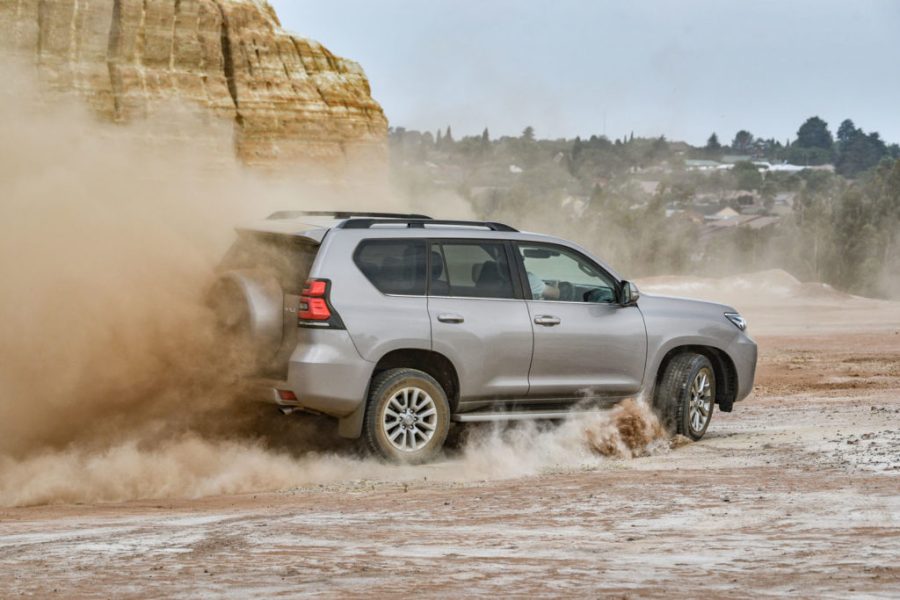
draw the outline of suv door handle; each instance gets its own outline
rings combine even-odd
[[[548,315],[539,315],[534,318],[534,323],[545,326],[553,326],[561,324],[561,319],[559,317]]]
[[[438,321],[445,323],[452,323],[456,324],[464,322],[464,317],[460,315],[451,313],[444,313],[437,316]]]

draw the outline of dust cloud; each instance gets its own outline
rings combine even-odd
[[[337,439],[332,421],[281,417],[255,408],[235,391],[247,357],[222,344],[204,300],[215,266],[232,239],[234,224],[256,219],[276,209],[399,209],[441,212],[463,210],[452,198],[397,201],[387,188],[343,182],[316,186],[294,179],[248,172],[219,153],[211,157],[208,143],[229,149],[232,134],[229,123],[214,123],[184,107],[173,106],[166,117],[121,127],[98,122],[80,105],[47,99],[23,71],[4,68],[0,101],[0,324],[0,506],[201,496],[281,489],[310,484],[374,478],[407,479],[422,477],[422,468],[384,465],[361,456],[352,444]],[[459,480],[523,475],[558,466],[604,461],[603,455],[626,457],[648,452],[655,431],[649,411],[636,404],[585,420],[573,420],[555,428],[534,425],[472,430],[461,447],[435,472],[438,479]],[[204,149],[195,148],[194,139],[204,139]]]
[[[595,452],[604,456],[631,458],[645,455],[660,447],[660,442],[666,438],[666,434],[658,419],[643,401],[629,399],[613,408],[609,418],[595,421],[586,429],[587,442]]]
[[[624,459],[668,452],[672,443],[664,433],[647,405],[629,401],[609,411],[573,417],[559,425],[532,423],[471,427],[464,432],[465,439],[459,449],[449,450],[444,460],[428,466],[391,465],[361,455],[348,444],[336,441],[333,431],[328,430],[329,442],[308,423],[284,421],[281,425],[295,435],[291,440],[273,438],[241,429],[230,430],[227,437],[186,432],[174,437],[147,437],[146,431],[132,430],[129,439],[106,447],[97,439],[90,447],[79,443],[58,451],[41,451],[18,461],[0,456],[0,506],[21,506],[60,503],[112,502],[139,499],[189,498],[227,494],[283,490],[318,484],[373,482],[464,482],[523,477],[562,470],[600,468],[612,458]]]

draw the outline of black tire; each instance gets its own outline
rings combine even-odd
[[[406,368],[397,368],[379,373],[371,382],[367,405],[363,436],[369,451],[393,462],[410,463],[422,463],[433,459],[441,450],[447,437],[450,423],[450,406],[444,389],[434,378],[422,371]],[[406,408],[412,412],[407,415],[396,408],[404,406],[404,391],[407,391]],[[421,402],[421,410],[417,413],[412,409]],[[401,417],[393,418],[389,410]],[[417,417],[413,423],[411,416]]]
[[[654,405],[663,424],[671,432],[685,436],[695,441],[701,439],[708,429],[715,406],[716,388],[715,372],[708,358],[700,354],[686,352],[675,356],[668,364],[656,389],[654,397]],[[705,375],[708,386],[701,385]],[[702,386],[704,390],[697,390]]]

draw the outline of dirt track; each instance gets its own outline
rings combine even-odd
[[[268,493],[189,500],[0,509],[0,596],[112,597],[323,594],[331,596],[539,594],[632,597],[748,597],[783,594],[799,597],[896,597],[900,586],[900,308],[895,304],[834,298],[745,308],[762,349],[757,392],[730,414],[717,413],[705,440],[642,458],[557,466],[537,476],[473,482],[435,482],[446,465],[425,466],[414,478],[360,480]]]

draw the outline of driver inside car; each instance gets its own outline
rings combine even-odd
[[[539,277],[528,270],[527,275],[533,299],[536,300],[560,300],[560,291],[558,287],[547,283]]]

